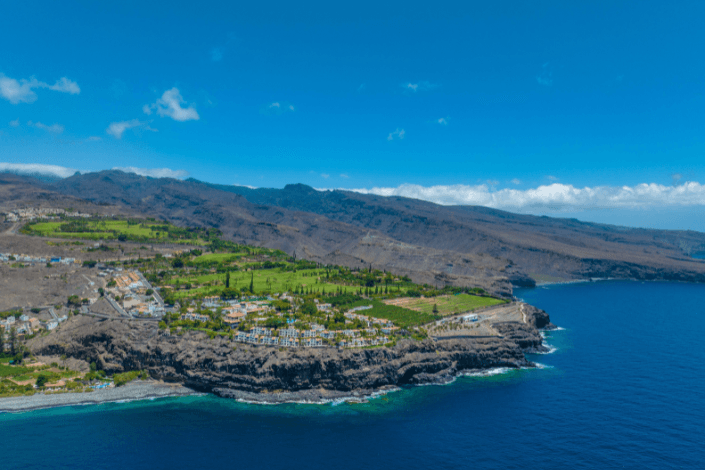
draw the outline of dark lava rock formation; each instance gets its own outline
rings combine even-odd
[[[269,402],[331,399],[344,396],[360,396],[393,387],[447,381],[464,371],[502,367],[513,368],[533,366],[524,356],[524,352],[545,350],[537,326],[552,327],[545,312],[530,307],[526,323],[510,322],[492,324],[503,335],[499,337],[461,338],[422,341],[402,340],[392,348],[351,349],[317,348],[281,348],[240,343],[221,337],[210,340],[201,332],[188,332],[181,336],[163,334],[155,322],[99,319],[80,316],[72,318],[55,333],[30,341],[30,347],[36,355],[61,355],[96,363],[98,368],[110,373],[146,369],[154,378],[181,383],[193,389],[222,396]]]

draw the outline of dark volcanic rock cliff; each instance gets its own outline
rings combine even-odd
[[[209,339],[202,333],[189,332],[182,336],[165,336],[152,321],[101,320],[90,317],[74,317],[55,334],[32,340],[30,347],[35,354],[62,355],[87,361],[96,361],[100,368],[112,373],[130,370],[147,369],[151,376],[168,381],[179,382],[197,390],[215,393],[219,395],[271,401],[275,401],[283,396],[312,399],[371,392],[388,387],[448,380],[462,371],[503,367],[516,368],[532,365],[524,356],[524,351],[542,349],[541,337],[534,325],[541,322],[531,319],[530,324],[510,322],[492,325],[501,329],[503,337],[459,338],[437,341],[429,339],[422,342],[405,340],[390,348],[356,349],[337,350],[332,348],[302,349],[278,348],[237,343],[226,338]]]

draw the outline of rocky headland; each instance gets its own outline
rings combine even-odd
[[[208,338],[204,333],[189,331],[182,335],[166,335],[155,322],[102,319],[83,316],[72,317],[60,330],[48,336],[33,339],[29,345],[35,355],[63,355],[93,363],[110,374],[133,370],[147,370],[152,378],[170,383],[177,383],[196,391],[256,402],[321,401],[364,396],[402,386],[446,382],[464,372],[506,368],[534,367],[524,353],[547,351],[539,330],[552,328],[548,314],[526,304],[524,322],[500,322],[491,324],[499,336],[457,337],[419,341],[402,339],[393,347],[356,349],[316,348],[284,348],[238,343],[226,337]]]

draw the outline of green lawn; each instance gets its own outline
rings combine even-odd
[[[298,286],[313,289],[320,292],[324,291],[329,294],[336,292],[341,289],[346,293],[357,293],[360,286],[342,286],[325,282],[325,270],[321,269],[297,270],[297,272],[289,271],[284,271],[280,268],[263,270],[247,271],[231,271],[230,287],[239,289],[249,287],[252,274],[254,271],[254,288],[256,292],[268,291],[273,292],[280,292],[291,291]],[[205,275],[172,279],[166,284],[174,286],[188,283],[192,285],[194,289],[177,291],[174,295],[178,298],[200,294],[207,295],[218,295],[224,286],[225,274],[208,274]],[[214,281],[216,280],[217,286],[205,285]],[[317,281],[320,276],[321,280]]]
[[[210,253],[212,254],[207,254],[196,257],[193,262],[197,264],[205,264],[213,262],[219,263],[230,263],[238,259],[247,253]]]
[[[64,232],[60,231],[60,226],[68,222],[43,222],[34,224],[30,226],[31,233],[38,234],[42,236],[73,239],[79,239],[98,240],[103,239],[107,240],[116,239],[118,235],[125,235],[139,239],[146,239],[157,241],[198,245],[203,245],[207,243],[201,238],[193,239],[172,238],[169,232],[161,230],[151,230],[151,227],[162,227],[168,224],[152,222],[146,222],[138,224],[129,224],[127,220],[92,220],[90,221],[84,221],[89,232]]]
[[[66,222],[45,222],[32,225],[32,230],[46,236],[54,236],[66,238],[95,238],[96,236],[105,238],[107,237],[114,238],[113,231],[123,234],[158,239],[163,239],[169,236],[167,232],[158,232],[150,230],[150,226],[159,224],[151,224],[144,226],[137,224],[133,225],[129,225],[127,221],[121,221],[108,220],[104,221],[87,221],[87,227],[95,232],[82,232],[68,233],[60,232],[59,227]]]
[[[440,319],[440,315],[418,312],[405,308],[385,304],[379,301],[374,301],[363,300],[351,305],[354,306],[374,305],[372,309],[355,312],[359,314],[376,318],[391,320],[397,326],[404,328],[408,328],[425,324]]]
[[[20,375],[32,373],[35,370],[33,369],[23,367],[0,364],[0,377],[12,377]]]
[[[407,305],[408,308],[429,314],[433,312],[433,305],[436,304],[440,315],[447,315],[455,313],[462,313],[474,310],[483,307],[506,303],[506,301],[489,297],[484,297],[466,294],[442,296],[433,298],[417,299]]]

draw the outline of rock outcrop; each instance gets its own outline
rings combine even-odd
[[[61,355],[96,363],[100,369],[110,373],[146,369],[152,377],[172,382],[178,382],[196,390],[227,396],[264,401],[275,401],[301,399],[314,400],[372,393],[386,388],[450,380],[462,371],[502,367],[515,368],[532,366],[523,353],[543,349],[536,325],[547,325],[546,313],[533,308],[526,323],[510,322],[492,324],[502,337],[456,338],[436,341],[429,339],[422,341],[400,340],[395,347],[366,349],[302,348],[293,349],[237,343],[225,337],[207,338],[204,333],[190,331],[181,336],[164,334],[154,322],[101,319],[80,316],[71,318],[58,332],[30,341],[30,347],[36,355]]]

